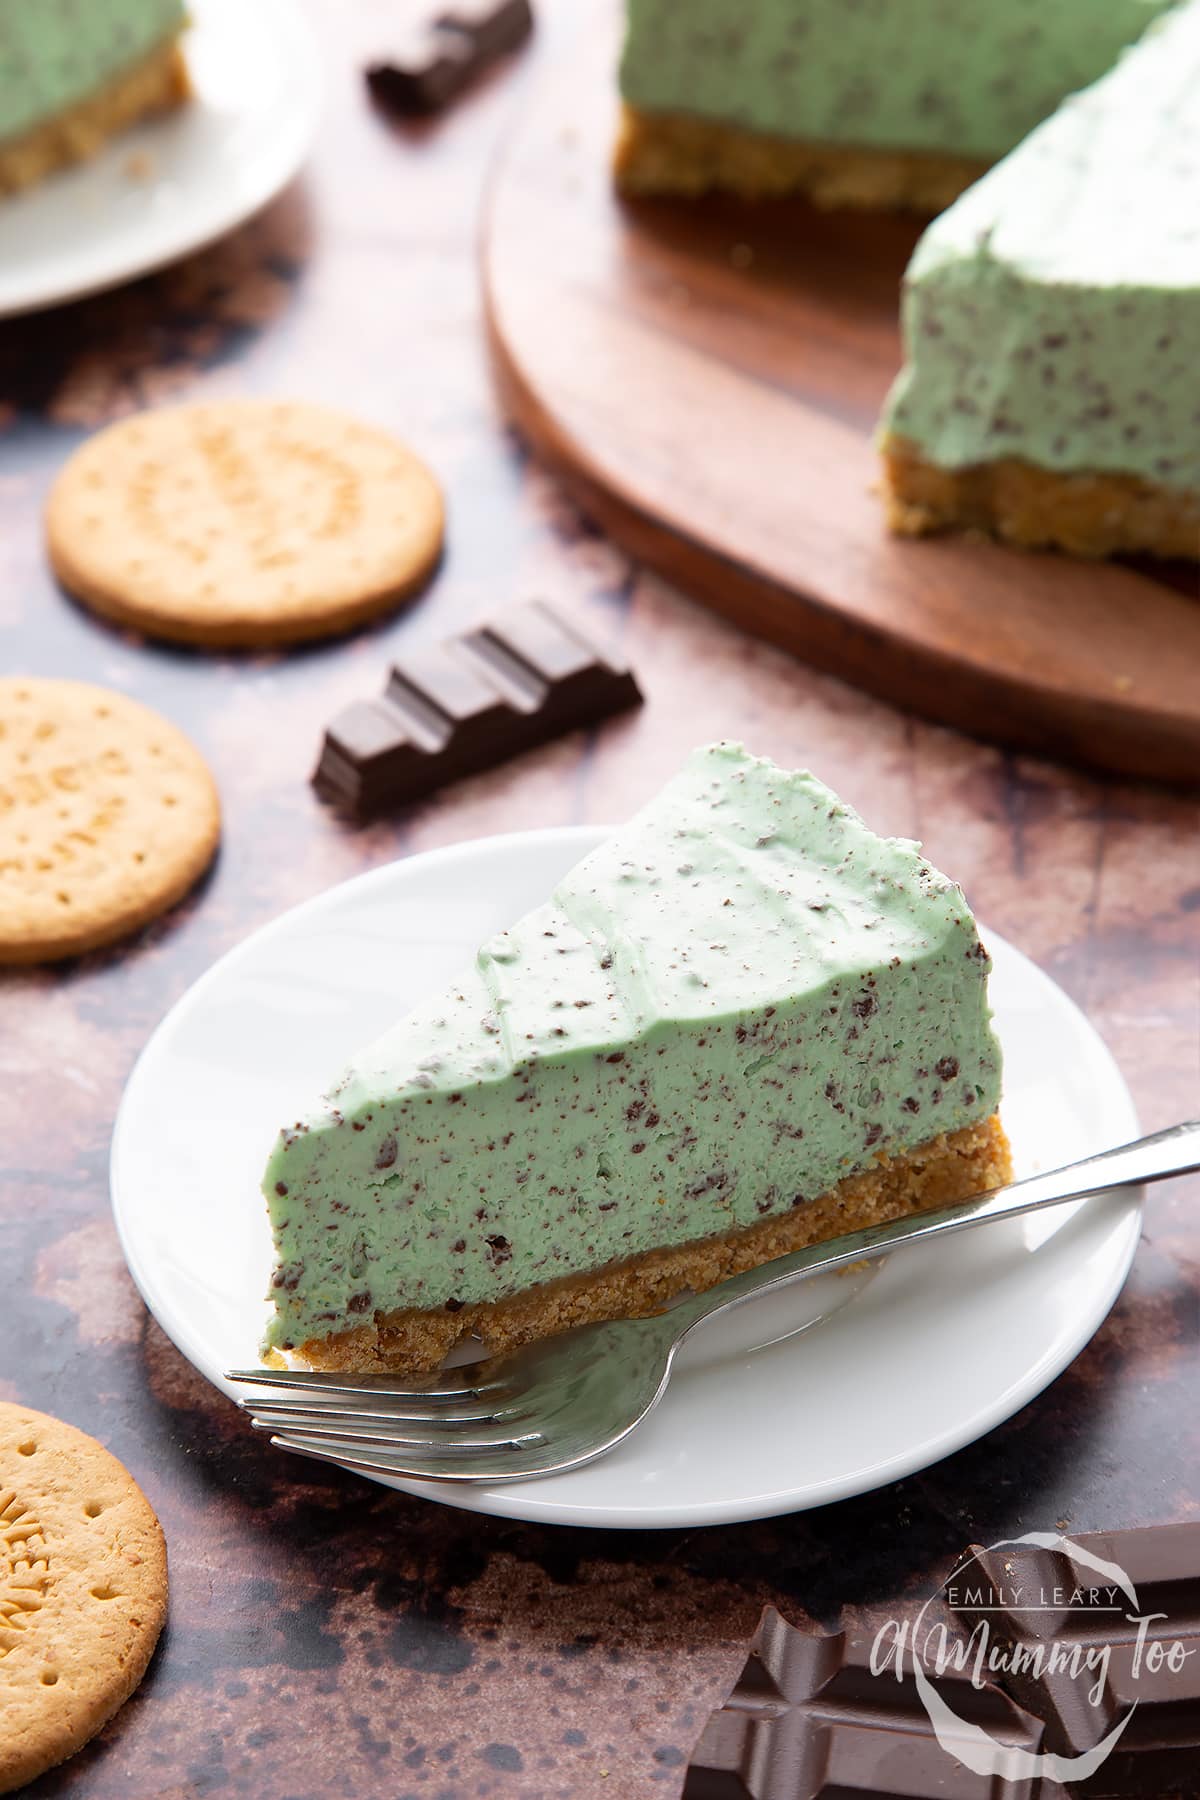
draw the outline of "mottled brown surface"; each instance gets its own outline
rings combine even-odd
[[[469,1517],[289,1462],[262,1446],[148,1320],[122,1262],[107,1207],[107,1138],[122,1084],[152,1025],[213,958],[290,903],[389,857],[499,829],[620,816],[665,777],[698,735],[734,734],[787,761],[809,762],[882,828],[922,835],[932,856],[962,878],[982,915],[1040,961],[1089,1013],[1124,1066],[1148,1127],[1197,1109],[1200,975],[1200,805],[1005,755],[906,718],[751,641],[630,567],[582,525],[508,437],[491,396],[478,326],[471,239],[484,165],[530,71],[497,80],[442,125],[399,135],[370,113],[355,83],[356,55],[384,45],[392,8],[321,3],[332,99],[305,183],[232,241],[134,289],[0,330],[0,666],[105,680],[157,705],[197,736],[221,782],[228,826],[217,870],[195,902],[131,947],[55,971],[10,976],[0,990],[0,1394],[57,1413],[100,1437],[133,1468],[161,1516],[171,1548],[173,1591],[168,1635],[138,1696],[92,1748],[30,1793],[100,1800],[192,1800],[215,1793],[281,1800],[473,1800],[477,1796],[641,1800],[677,1795],[688,1748],[735,1672],[766,1597],[795,1619],[854,1620],[928,1590],[966,1540],[1066,1522],[1085,1530],[1192,1516],[1200,1496],[1200,1259],[1193,1184],[1156,1192],[1130,1286],[1098,1338],[1046,1395],[980,1444],[893,1488],[823,1511],[742,1528],[657,1534],[578,1533]],[[449,556],[430,594],[395,623],[342,644],[285,658],[218,659],[135,644],[90,620],[55,591],[41,557],[37,508],[54,471],[85,430],[143,402],[243,390],[342,403],[403,432],[443,476],[450,500]],[[489,605],[538,591],[576,600],[623,632],[649,693],[644,712],[463,786],[402,824],[340,827],[304,781],[325,722],[343,701],[377,690],[389,649],[422,632],[440,635]]]

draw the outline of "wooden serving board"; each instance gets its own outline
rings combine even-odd
[[[1130,774],[1184,782],[1200,780],[1200,576],[1193,566],[1093,564],[963,539],[897,540],[884,529],[872,428],[900,355],[897,309],[900,278],[920,227],[901,216],[818,212],[797,201],[618,201],[608,172],[615,127],[615,18],[606,5],[527,109],[492,178],[482,250],[489,327],[502,393],[517,425],[589,513],[634,554],[752,632],[897,703],[975,734]]]

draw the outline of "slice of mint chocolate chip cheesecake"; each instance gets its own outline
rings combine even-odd
[[[1013,147],[1069,93],[1098,78],[1173,0],[737,0],[626,0],[627,27],[619,75],[624,109],[615,162],[618,183],[629,193],[695,193],[724,188],[752,196],[802,191],[826,206],[904,206],[935,213]]]
[[[1023,547],[1050,545],[1091,557],[1141,552],[1167,557],[1200,559],[1200,0],[1189,0],[1155,24],[1106,77],[1072,98],[925,231],[904,278],[905,362],[886,405],[882,433],[892,528],[913,535],[945,528],[982,530]]]
[[[587,1321],[652,1312],[684,1288],[699,1289],[816,1240],[955,1199],[1008,1178],[1008,1150],[997,1116],[1001,1063],[987,1002],[988,959],[960,889],[927,865],[915,843],[877,837],[818,780],[722,744],[697,751],[660,795],[566,876],[546,903],[481,948],[472,967],[354,1059],[321,1102],[280,1135],[263,1180],[278,1255],[266,1347],[323,1368],[431,1368],[466,1334],[500,1349]]]
[[[172,111],[189,99],[190,83],[179,41],[188,23],[188,9],[178,0],[7,0],[0,0],[0,196],[25,189],[60,168],[95,156],[112,137],[144,119]]]

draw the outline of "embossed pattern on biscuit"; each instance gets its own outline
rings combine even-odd
[[[64,586],[97,612],[155,635],[211,645],[262,645],[330,635],[388,610],[427,578],[441,550],[444,515],[439,488],[423,463],[390,435],[327,409],[287,402],[231,401],[178,407],[134,416],[95,435],[67,462],[51,493],[47,513],[48,544],[54,568]]]
[[[50,1585],[49,1554],[43,1530],[33,1509],[22,1500],[14,1490],[0,1487],[0,1661],[19,1643],[18,1635],[29,1628],[33,1616],[45,1603]]]
[[[15,1405],[0,1404],[0,1794],[10,1792],[75,1752],[113,1716],[141,1680],[166,1616],[166,1546],[156,1517],[131,1475],[99,1443],[65,1423]]]
[[[213,857],[219,833],[219,804],[209,769],[190,741],[164,718],[122,695],[84,683],[32,679],[0,680],[0,964],[52,959],[80,953],[130,933],[174,904],[193,885]]]

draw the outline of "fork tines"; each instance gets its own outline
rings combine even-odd
[[[387,1374],[341,1375],[258,1368],[228,1371],[226,1379],[247,1385],[252,1391],[237,1398],[256,1430],[270,1434],[272,1444],[293,1452],[374,1474],[478,1473],[478,1459],[503,1458],[545,1442],[542,1433],[521,1431],[519,1399],[505,1383],[481,1376],[473,1381],[470,1371],[450,1372],[411,1385]]]

